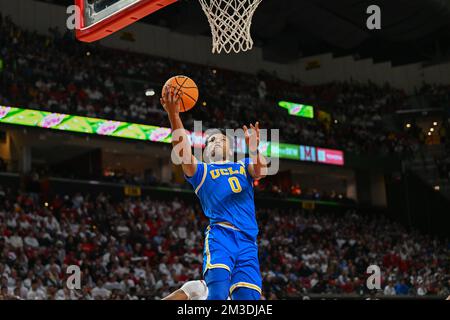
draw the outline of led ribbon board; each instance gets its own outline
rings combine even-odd
[[[281,107],[287,109],[289,114],[295,116],[313,119],[314,117],[314,107],[309,105],[299,104],[291,102],[283,101],[281,101],[277,104]]]
[[[149,141],[171,143],[171,130],[168,128],[117,121],[71,115],[56,113],[45,111],[26,109],[4,106],[0,106],[0,122],[3,123],[45,128],[65,131],[100,135]]]
[[[172,137],[172,133],[170,128],[95,118],[28,109],[6,106],[0,106],[0,123],[43,128],[57,130],[122,138],[155,142],[167,143],[171,143]],[[344,151],[300,145],[281,143],[273,143],[265,141],[260,143],[259,149],[262,154],[268,156],[277,156],[282,159],[288,159],[300,161],[314,162],[341,166],[344,165]],[[188,132],[191,141],[194,147],[204,147],[205,136],[201,134],[193,132]],[[236,144],[236,152],[244,154],[246,150],[245,141],[241,139]]]

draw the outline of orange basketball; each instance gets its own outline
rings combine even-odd
[[[181,99],[180,112],[184,112],[192,109],[195,105],[198,99],[199,93],[198,88],[195,82],[190,78],[186,76],[181,75],[177,75],[167,80],[163,87],[163,94],[166,86],[170,88],[171,87],[175,88],[176,92],[179,90],[182,92]]]

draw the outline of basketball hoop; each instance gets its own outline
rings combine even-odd
[[[203,10],[207,16],[211,29],[213,41],[212,53],[221,53],[223,50],[226,54],[233,52],[237,53],[252,49],[253,43],[250,32],[253,15],[258,6],[262,0],[199,0]]]

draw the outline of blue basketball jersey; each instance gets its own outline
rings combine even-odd
[[[253,180],[247,169],[252,159],[246,158],[237,162],[210,163],[208,164],[201,162],[197,164],[197,169],[194,175],[186,178],[192,185],[196,193],[200,200],[204,213],[210,220],[211,225],[224,222],[231,224],[247,235],[252,239],[256,240],[258,232],[258,226],[256,221],[255,212],[253,184]]]

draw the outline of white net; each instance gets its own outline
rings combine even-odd
[[[220,53],[223,51],[226,53],[246,51],[252,49],[253,45],[253,41],[251,37],[251,27],[253,15],[258,6],[262,0],[199,0],[203,10],[207,16],[211,28],[213,41],[212,53]]]

